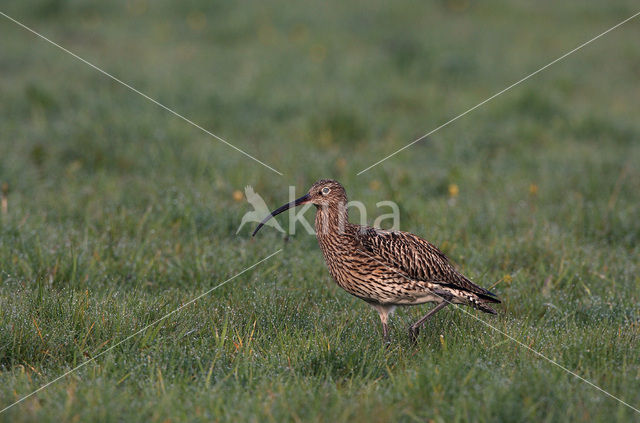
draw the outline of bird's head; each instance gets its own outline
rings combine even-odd
[[[253,237],[263,225],[273,217],[293,207],[310,203],[319,208],[324,207],[345,207],[347,202],[346,192],[343,186],[337,181],[329,179],[323,179],[314,183],[305,195],[293,201],[286,204],[271,212],[258,226],[253,233]]]
[[[340,204],[345,205],[347,201],[346,191],[342,185],[337,181],[329,179],[323,179],[314,183],[309,190],[306,196],[309,196],[308,201],[318,207],[337,205]]]

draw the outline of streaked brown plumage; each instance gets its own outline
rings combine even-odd
[[[388,317],[398,305],[415,305],[432,302],[438,305],[410,328],[410,336],[415,340],[420,328],[428,318],[448,304],[468,305],[487,313],[497,314],[487,303],[500,303],[493,293],[476,285],[456,270],[443,253],[432,244],[410,233],[399,231],[387,231],[349,223],[346,206],[348,197],[341,184],[334,180],[320,180],[314,184],[306,195],[273,211],[256,229],[253,235],[272,217],[292,207],[312,202],[316,207],[315,228],[317,238],[330,274],[339,286],[349,293],[365,301],[378,311],[382,322],[384,340],[388,339]]]

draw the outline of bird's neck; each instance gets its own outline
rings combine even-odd
[[[315,219],[315,230],[318,238],[323,238],[327,237],[338,236],[345,233],[349,225],[346,202],[342,203],[325,206],[318,206]]]

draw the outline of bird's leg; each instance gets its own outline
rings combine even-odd
[[[384,305],[373,303],[369,303],[378,313],[382,324],[383,338],[383,342],[387,345],[391,344],[390,343],[388,324],[388,318],[393,312],[396,306],[388,305]]]
[[[389,335],[388,330],[388,325],[386,322],[382,322],[383,338],[383,343],[387,345],[391,344],[390,343]]]
[[[449,301],[442,301],[435,307],[431,310],[423,317],[412,325],[409,330],[409,335],[412,342],[416,342],[419,332],[421,326],[431,317],[437,312],[449,304]]]
[[[382,323],[383,341],[384,344],[388,346],[390,343],[388,324],[388,311],[385,307],[380,307],[379,311],[379,315]]]

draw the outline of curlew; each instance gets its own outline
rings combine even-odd
[[[446,256],[434,245],[413,234],[400,231],[390,231],[348,223],[347,198],[344,187],[337,181],[323,179],[313,184],[307,194],[271,212],[258,226],[253,233],[253,237],[269,219],[293,207],[309,203],[316,205],[315,228],[316,236],[330,274],[341,288],[371,305],[379,314],[382,324],[383,340],[389,343],[388,320],[396,307],[435,303],[435,307],[409,328],[409,336],[414,342],[422,325],[437,312],[449,304],[466,305],[490,314],[497,312],[487,304],[500,302],[493,293],[475,284],[455,269]]]

